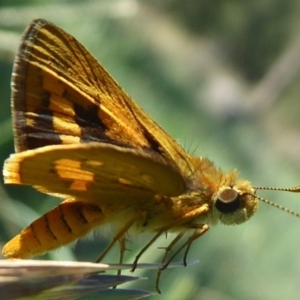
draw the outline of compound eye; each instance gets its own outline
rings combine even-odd
[[[221,190],[218,194],[215,201],[215,205],[216,209],[222,213],[226,214],[228,213],[232,213],[241,208],[241,199],[239,193],[234,189],[229,187]]]

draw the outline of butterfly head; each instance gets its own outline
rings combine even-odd
[[[239,181],[233,186],[224,186],[220,187],[216,194],[214,195],[213,200],[214,207],[213,211],[218,215],[220,222],[226,225],[233,225],[242,223],[246,221],[256,212],[258,205],[258,200],[254,193],[254,191],[249,182],[245,181]]]

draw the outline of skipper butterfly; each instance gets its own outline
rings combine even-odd
[[[134,270],[140,257],[161,235],[171,232],[178,233],[166,250],[162,262],[165,268],[179,252],[184,249],[184,263],[191,244],[208,230],[210,225],[220,222],[227,225],[244,223],[256,212],[259,200],[278,206],[256,195],[256,189],[246,180],[238,179],[236,170],[224,173],[206,158],[190,155],[136,104],[87,50],[74,37],[47,21],[38,18],[32,22],[25,32],[14,63],[12,82],[12,111],[16,153],[11,155],[5,162],[3,171],[5,184],[29,185],[44,193],[63,198],[61,203],[24,229],[3,247],[3,256],[11,258],[26,258],[44,253],[69,243],[85,235],[94,228],[112,222],[116,229],[112,241],[99,259],[100,261],[116,242],[120,243],[122,260],[125,249],[125,233],[132,228],[138,233],[152,231],[153,237],[140,251],[133,264]],[[176,251],[171,251],[186,233],[190,234]],[[300,192],[300,187],[277,190]]]

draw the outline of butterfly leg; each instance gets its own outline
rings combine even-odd
[[[190,249],[192,243],[201,236],[208,231],[209,227],[209,226],[205,224],[203,225],[199,225],[199,229],[195,230],[193,234],[189,237],[188,238],[186,242],[178,249],[173,254],[166,263],[161,269],[162,270],[166,269],[173,259],[185,248],[186,248],[184,255],[183,262],[185,267],[187,264],[187,256]]]
[[[127,249],[126,246],[126,240],[124,236],[123,237],[119,239],[120,255],[119,262],[120,266],[123,262],[124,258],[124,254]],[[117,275],[121,275],[121,270],[118,270]]]
[[[137,266],[139,260],[143,253],[154,243],[165,230],[159,230],[154,236],[140,251],[136,257],[133,263],[133,265],[131,271],[132,272],[134,272]]]
[[[162,265],[163,263],[163,267],[158,269],[156,280],[156,289],[158,293],[160,293],[159,286],[159,282],[162,270],[164,270],[165,263],[167,258],[169,254],[172,250],[172,249],[179,241],[183,236],[186,233],[179,233],[168,246],[164,248],[165,250],[165,254],[161,262]]]
[[[191,211],[180,217],[181,218],[173,221],[175,222],[170,223],[167,225],[158,230],[156,234],[154,236],[140,251],[136,257],[133,263],[133,266],[131,270],[132,272],[136,269],[138,261],[142,255],[159,237],[162,233],[166,232],[170,229],[179,226],[184,223],[189,221],[202,214],[208,212],[209,208],[207,204],[205,204],[201,206],[196,208]]]
[[[123,235],[123,237],[118,240],[120,249],[120,254],[119,263],[121,266],[122,262],[123,264],[124,254],[127,249],[126,248],[126,240]],[[120,268],[117,272],[117,275],[120,276],[122,271]],[[117,287],[118,286],[113,286],[113,289],[116,289]]]
[[[184,257],[183,261],[185,266],[187,265],[187,256],[191,246],[193,242],[204,234],[209,230],[209,226],[206,224],[204,225],[199,225],[203,227],[195,231],[194,234],[193,234],[190,236],[185,244],[186,245],[183,245],[182,249],[186,246],[186,251],[185,249]],[[181,249],[180,249],[178,253],[182,250]]]
[[[163,264],[164,264],[169,254],[172,250],[172,249],[178,242],[183,236],[186,233],[181,233],[177,235],[173,240],[167,247],[161,248],[159,249],[163,249],[165,250],[165,254],[161,262]]]
[[[123,237],[119,239],[120,254],[119,263],[120,264],[122,264],[123,263],[125,251],[129,249],[126,248],[126,240],[124,236]]]
[[[186,247],[186,250],[185,250],[183,262],[186,267],[187,263],[187,255],[191,246],[192,242],[201,236],[209,229],[209,225],[199,225],[199,229],[195,230],[194,232],[180,248],[176,250],[166,263],[165,263],[163,267],[158,270],[156,280],[156,289],[158,293],[162,293],[161,292],[159,288],[159,284],[162,271],[168,267],[168,266],[171,262],[181,251],[182,250]],[[184,234],[179,234],[171,243],[167,248],[169,252],[172,248],[179,240],[183,235]],[[164,258],[165,260],[166,256],[166,254]]]
[[[139,220],[144,213],[142,212],[136,215],[131,219],[123,226],[121,228],[114,237],[110,244],[107,247],[102,253],[101,256],[95,261],[98,263],[103,260],[103,259],[111,249],[114,245],[115,243],[119,241],[119,242],[123,239],[125,245],[125,241],[124,236],[126,233],[137,220]],[[122,259],[123,261],[123,256],[126,249],[124,244],[124,249],[120,248],[121,254]]]

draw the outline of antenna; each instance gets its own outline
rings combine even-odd
[[[300,186],[298,186],[290,188],[283,188],[267,187],[259,187],[253,186],[254,189],[259,190],[269,190],[280,191],[293,192],[297,193],[300,192]]]
[[[273,206],[290,214],[299,218],[300,218],[300,214],[293,211],[283,206],[266,199],[255,195],[256,198],[261,201]],[[259,190],[268,190],[281,191],[297,193],[300,193],[300,186],[295,186],[297,187],[287,188],[283,188],[265,187],[253,187],[254,189]]]

